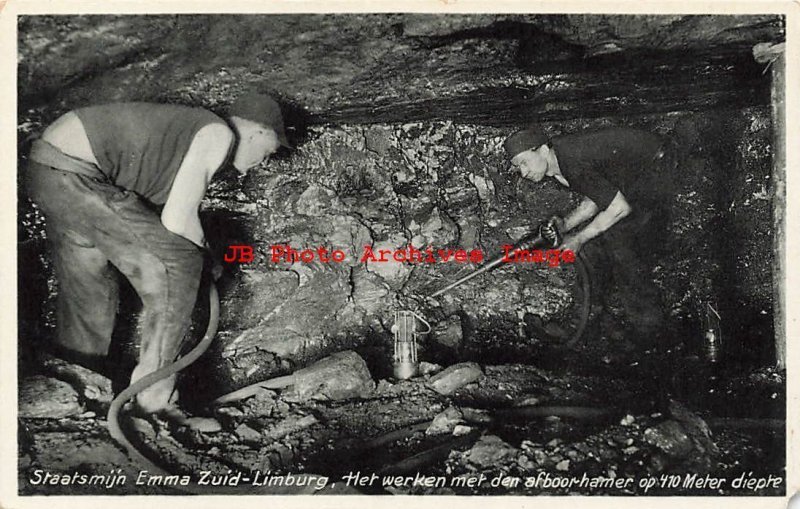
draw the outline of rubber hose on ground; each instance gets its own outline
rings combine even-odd
[[[219,296],[215,285],[212,281],[209,286],[209,321],[204,335],[200,342],[187,354],[174,362],[159,369],[145,376],[133,383],[119,394],[111,403],[107,416],[108,427],[111,435],[126,451],[131,458],[143,463],[154,473],[165,475],[170,475],[151,461],[135,448],[127,438],[121,428],[119,422],[119,413],[125,403],[150,386],[184,369],[196,361],[210,346],[216,334],[219,320]]]

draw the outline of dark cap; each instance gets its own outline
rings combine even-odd
[[[289,143],[286,137],[283,119],[279,104],[269,95],[252,92],[248,92],[236,99],[230,107],[229,116],[234,116],[253,121],[268,127],[274,130],[281,145],[289,148],[293,148]]]
[[[517,155],[522,152],[532,149],[536,149],[551,141],[539,124],[534,124],[523,130],[518,131],[508,137],[504,143],[504,147],[507,153],[509,159],[513,159]]]

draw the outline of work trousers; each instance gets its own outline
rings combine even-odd
[[[632,202],[633,212],[598,237],[587,243],[583,250],[584,257],[589,263],[596,283],[600,283],[600,293],[608,305],[612,280],[618,295],[620,307],[631,328],[634,340],[641,343],[653,342],[662,334],[666,315],[660,291],[653,280],[652,269],[652,260],[665,251],[666,237],[671,217],[671,201],[679,158],[677,144],[668,138],[653,158],[652,168],[645,168],[635,187],[640,191],[640,196]]]
[[[654,243],[663,240],[663,231],[660,238],[658,233],[667,213],[664,208],[658,207],[650,210],[641,210],[623,220],[596,239],[593,246],[583,255],[589,257],[596,273],[600,273],[601,294],[607,297],[611,292],[611,282],[614,285],[621,309],[630,326],[635,342],[646,343],[653,341],[663,330],[665,315],[660,292],[653,279],[651,261],[657,248]],[[611,300],[606,298],[606,304]]]
[[[29,196],[45,214],[47,235],[51,244],[58,286],[57,305],[57,344],[64,350],[88,357],[107,355],[115,322],[118,303],[118,281],[112,265],[129,280],[141,299],[143,307],[140,319],[141,342],[138,361],[131,377],[131,383],[174,360],[190,325],[192,311],[196,300],[202,266],[202,251],[191,242],[165,229],[158,215],[137,195],[101,179],[61,170],[32,161],[25,175]],[[174,399],[175,375],[138,394],[137,402],[145,412],[154,412],[164,408]]]

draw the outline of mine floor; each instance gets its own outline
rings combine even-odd
[[[591,345],[569,350],[552,346],[539,352],[540,363],[481,365],[481,376],[448,394],[440,394],[434,381],[441,366],[423,365],[431,373],[398,383],[380,379],[368,396],[333,402],[313,398],[301,401],[277,391],[263,390],[256,395],[206,412],[221,424],[221,430],[204,432],[173,426],[157,419],[126,418],[129,436],[138,437],[140,449],[165,470],[197,479],[202,472],[270,476],[310,473],[329,478],[326,492],[429,494],[647,494],[652,495],[755,494],[751,477],[772,482],[758,494],[783,495],[785,426],[785,373],[769,368],[727,364],[711,365],[679,348],[636,350],[614,356],[601,354]],[[145,467],[133,464],[109,436],[104,415],[111,387],[103,377],[51,358],[38,374],[22,378],[19,427],[19,489],[22,494],[180,493],[173,487],[134,483]],[[39,482],[46,472],[70,475],[124,473],[127,483],[113,486],[49,485]],[[31,417],[37,413],[63,413],[61,418]],[[552,482],[561,478],[573,481],[569,489]],[[255,488],[243,484],[241,494]]]

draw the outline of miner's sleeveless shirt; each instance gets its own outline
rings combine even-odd
[[[115,185],[134,192],[156,205],[163,205],[167,200],[173,181],[194,137],[201,128],[212,123],[226,123],[220,118],[205,109],[174,105],[146,103],[114,103],[83,108],[75,110],[85,129],[93,152],[101,170]]]

